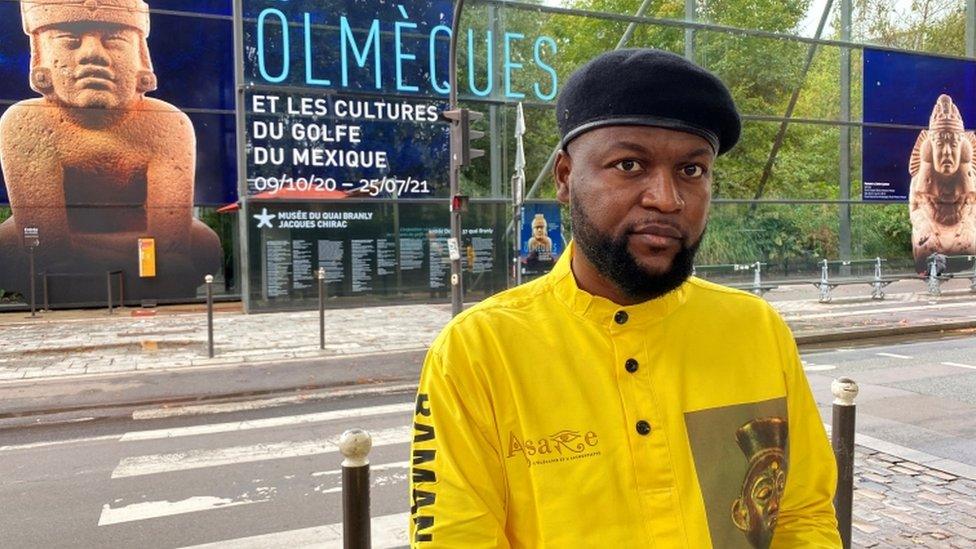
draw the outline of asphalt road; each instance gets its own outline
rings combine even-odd
[[[398,394],[326,400],[229,413],[211,413],[222,408],[206,407],[207,414],[164,417],[142,414],[139,419],[0,431],[0,501],[5,502],[0,518],[0,546],[7,548],[110,547],[175,548],[222,542],[220,547],[297,547],[315,542],[317,547],[341,547],[340,455],[335,445],[340,433],[355,426],[369,430],[374,438],[372,478],[374,548],[406,546],[408,498],[406,480],[413,390]],[[162,409],[157,416],[166,416],[181,409]],[[224,405],[223,409],[237,409],[255,404]],[[191,414],[198,410],[191,406],[181,410]]]
[[[976,467],[976,338],[971,335],[952,335],[942,337],[900,342],[868,343],[851,347],[837,347],[805,352],[803,356],[808,378],[823,415],[828,423],[831,398],[829,386],[832,379],[843,376],[850,377],[859,383],[860,393],[856,400],[858,433]]]
[[[340,511],[338,434],[351,427],[362,427],[373,433],[372,471],[374,547],[394,547],[406,545],[408,452],[413,391],[402,388],[394,394],[364,394],[303,402],[296,396],[269,400],[150,409],[125,419],[0,431],[0,500],[6,503],[0,517],[0,547],[192,547],[220,542],[219,547],[293,547],[311,543],[339,547]],[[845,374],[860,382],[858,432],[872,437],[976,466],[976,341],[971,336],[908,342],[895,342],[851,348],[831,348],[805,352],[803,358],[815,394],[829,423],[829,380]]]

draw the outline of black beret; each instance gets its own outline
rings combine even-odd
[[[739,139],[741,128],[740,118],[728,88],[713,74],[678,55],[655,49],[621,49],[602,54],[591,60],[571,75],[564,86],[557,101],[557,119],[561,136],[561,149],[582,133],[605,126],[634,125],[659,127],[692,133],[707,139],[717,154],[723,154],[732,148]]]

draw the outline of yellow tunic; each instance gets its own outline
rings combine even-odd
[[[496,295],[456,317],[433,343],[424,365],[417,398],[411,473],[411,543],[413,547],[487,548],[674,547],[707,548],[765,547],[775,524],[772,547],[840,547],[832,501],[836,478],[835,462],[788,327],[763,299],[693,278],[665,297],[625,308],[578,289],[570,268],[572,245],[551,273],[533,282]]]

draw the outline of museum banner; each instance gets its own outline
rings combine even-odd
[[[976,61],[868,49],[864,49],[864,85],[863,176],[862,199],[866,201],[908,201],[912,233],[912,247],[917,273],[927,272],[930,258],[938,254],[950,256],[976,254],[976,136],[971,129],[976,126]]]
[[[216,231],[195,217],[195,206],[224,204],[236,200],[232,22],[221,17],[196,17],[181,11],[153,12],[144,0],[26,0],[0,2],[0,202],[9,204],[11,216],[0,225],[0,290],[26,295],[29,287],[28,255],[22,236],[26,227],[36,227],[44,237],[34,252],[39,287],[44,286],[53,305],[105,302],[105,273],[121,271],[127,300],[185,300],[196,296],[205,274],[220,274],[224,253]],[[155,241],[156,274],[152,277],[140,277],[140,238]],[[171,1],[157,0],[152,7],[172,5]]]

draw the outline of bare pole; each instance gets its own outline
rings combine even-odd
[[[787,119],[782,121],[758,184],[754,200],[759,200],[763,194],[777,156],[785,138],[785,134],[800,94],[801,89],[804,84],[818,46],[815,42],[809,46],[802,73],[801,79],[793,91],[784,116]],[[819,39],[825,27],[834,0],[828,0],[818,24],[815,39]],[[756,207],[755,203],[750,206],[750,212],[755,211]]]
[[[851,128],[848,124],[840,127],[839,154],[840,163],[839,170],[839,198],[843,200],[851,198]],[[849,122],[851,118],[851,51],[849,47],[841,47],[840,52],[840,116],[842,121]],[[838,234],[839,254],[841,260],[851,260],[852,254],[851,205],[846,203],[838,205],[839,229]],[[841,39],[850,41],[852,32],[852,4],[851,0],[841,0]],[[849,276],[851,269],[842,267],[841,272],[842,276]]]
[[[450,226],[451,236],[460,248],[461,240],[461,206],[455,198],[460,194],[460,158],[461,152],[455,146],[458,140],[451,139],[451,164],[449,178],[451,200],[450,205]],[[448,110],[453,111],[458,108],[457,87],[457,43],[460,20],[465,0],[456,0],[452,20],[449,53],[449,105]],[[459,256],[457,259],[451,258],[452,317],[458,315],[463,309],[463,292],[461,270],[461,260]],[[458,123],[452,122],[452,132],[461,131]]]
[[[548,174],[552,171],[553,167],[559,148],[557,144],[550,154],[545,164],[538,174],[533,183],[525,195],[525,200],[531,199],[535,194]],[[630,22],[613,50],[618,50],[624,48],[630,40],[637,26],[637,22]],[[635,17],[643,17],[646,11],[651,4],[651,0],[644,0],[635,14]],[[510,226],[508,230],[512,230]]]

